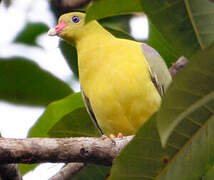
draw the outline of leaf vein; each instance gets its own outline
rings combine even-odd
[[[188,139],[192,138],[190,137],[192,136],[187,135],[184,133],[175,129],[173,132],[175,132],[175,133]]]
[[[188,0],[184,0],[184,1],[186,8],[188,15],[189,13],[189,18],[190,20],[195,33],[196,37],[201,48],[204,49],[205,48],[203,43],[202,42],[200,37],[199,34],[197,27],[195,22],[194,17],[192,13],[191,8],[190,8]]]
[[[186,119],[194,124],[199,126],[200,127],[203,125],[197,121],[196,121],[193,119],[187,116]]]
[[[161,8],[157,11],[151,14],[154,15],[155,15],[159,13],[172,7],[184,1],[182,0],[178,0],[176,1]]]

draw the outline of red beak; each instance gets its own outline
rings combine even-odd
[[[58,24],[53,28],[52,28],[48,31],[48,35],[51,36],[59,35],[67,25],[64,21],[60,21],[59,24]]]
[[[57,35],[63,31],[63,29],[68,25],[63,21],[60,22],[60,23],[55,26],[55,28]]]

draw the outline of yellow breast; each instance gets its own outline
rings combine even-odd
[[[96,47],[84,48],[78,47],[78,58],[81,88],[89,99],[98,122],[105,134],[116,133],[120,132],[126,135],[134,134],[136,131],[142,124],[147,119],[159,108],[161,100],[160,96],[152,82],[150,76],[148,66],[145,60],[139,43],[132,41],[113,38],[103,43]],[[86,47],[83,43],[81,47]]]

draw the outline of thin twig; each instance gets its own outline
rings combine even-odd
[[[85,167],[86,167],[86,164],[82,163],[69,163],[65,165],[59,172],[49,179],[50,180],[70,180],[81,170]]]
[[[176,73],[177,73],[185,67],[188,63],[188,59],[186,57],[182,56],[169,68],[169,69],[171,76],[174,77]]]

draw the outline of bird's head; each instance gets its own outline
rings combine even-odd
[[[75,38],[79,36],[78,34],[82,31],[83,27],[85,24],[85,14],[80,12],[73,12],[62,15],[59,19],[58,22],[58,24],[53,28],[52,28],[48,31],[48,35],[50,36],[54,36],[56,35],[70,42],[74,41]]]

